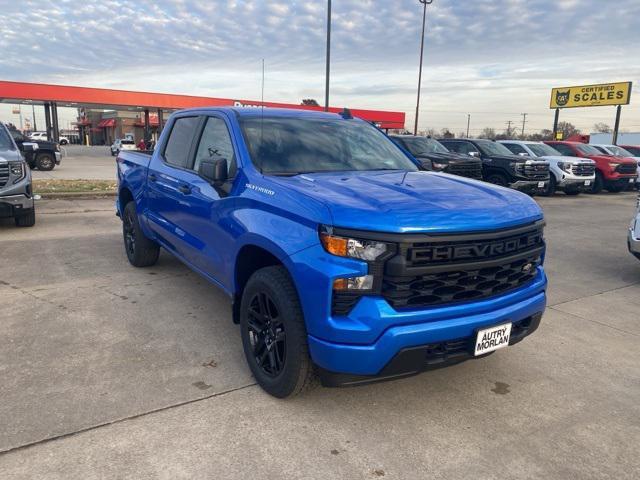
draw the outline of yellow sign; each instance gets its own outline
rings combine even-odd
[[[564,132],[560,131],[559,131],[555,133],[555,140],[559,141],[563,140],[564,136]]]
[[[557,88],[552,89],[550,105],[551,109],[562,108],[588,107],[597,106],[625,105],[630,103],[630,98],[632,86],[632,82],[623,82],[617,83],[592,85]]]

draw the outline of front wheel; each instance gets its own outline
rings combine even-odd
[[[550,197],[554,195],[556,191],[557,185],[555,177],[553,174],[551,174],[548,181],[545,189],[543,193],[541,194],[544,196]]]
[[[134,267],[146,267],[154,264],[158,261],[160,247],[154,242],[146,237],[142,231],[139,222],[135,202],[131,201],[125,206],[123,214],[123,236],[126,254],[129,261]]]
[[[20,217],[15,217],[15,222],[16,226],[21,227],[32,227],[36,224],[36,219],[35,208],[33,208],[28,214],[19,216]]]
[[[621,183],[616,183],[606,186],[605,188],[608,192],[613,193],[619,193],[625,190],[628,186],[627,184]]]
[[[54,169],[55,165],[55,161],[53,155],[48,153],[44,153],[38,155],[36,159],[36,165],[38,170],[45,171],[50,171]]]
[[[601,193],[604,187],[604,179],[602,175],[598,170],[596,174],[595,180],[592,188],[591,193],[596,194]]]
[[[309,355],[306,329],[303,315],[296,290],[285,268],[280,266],[262,268],[252,275],[244,290],[241,301],[240,324],[243,347],[248,364],[258,384],[268,393],[278,398],[294,396],[308,389],[315,384],[315,369]]]

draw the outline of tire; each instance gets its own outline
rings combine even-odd
[[[300,394],[316,385],[316,371],[309,355],[305,323],[297,292],[285,268],[281,266],[264,267],[254,273],[249,280],[242,295],[240,315],[241,338],[247,362],[258,384],[268,393],[277,398],[291,397]]]
[[[570,189],[566,190],[565,188],[564,194],[570,196],[576,196],[580,194],[581,193],[580,190],[576,189]]]
[[[123,237],[126,255],[132,266],[139,267],[145,267],[153,265],[157,262],[159,255],[160,249],[159,245],[146,237],[140,227],[135,202],[131,201],[125,206],[123,214]]]
[[[55,165],[55,160],[53,155],[49,153],[41,153],[36,158],[36,165],[38,170],[45,171],[50,171],[54,169]]]
[[[17,217],[15,217],[15,225],[18,227],[34,227],[36,220],[35,208],[33,208],[28,214]]]
[[[69,143],[65,140],[61,140],[60,143],[60,145],[66,145]]]
[[[596,175],[594,183],[592,189],[590,193],[596,194],[601,193],[604,187],[604,180],[602,174],[598,171],[596,171]]]
[[[509,183],[507,178],[504,174],[498,173],[492,173],[487,177],[486,182],[505,187],[508,187]]]
[[[554,175],[550,173],[549,181],[547,182],[547,186],[544,192],[540,194],[543,196],[550,197],[551,197],[555,194],[557,186],[557,183]]]
[[[627,185],[623,183],[615,183],[617,184],[612,184],[604,187],[608,192],[613,193],[619,193],[627,189],[628,185]]]

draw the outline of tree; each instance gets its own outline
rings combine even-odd
[[[563,139],[566,139],[574,135],[579,134],[580,134],[580,130],[575,127],[574,125],[569,122],[564,122],[564,121],[558,123],[558,131],[564,132],[563,133]]]
[[[593,125],[594,132],[601,133],[612,133],[612,128],[608,125],[606,123],[600,122]]]
[[[495,139],[496,135],[495,129],[489,127],[485,127],[481,132],[478,138],[487,139]]]
[[[314,99],[303,99],[301,105],[314,106],[320,106],[316,100]]]
[[[419,132],[420,137],[421,136],[425,136],[433,138],[435,138],[439,136],[438,131],[433,128],[429,128],[429,129]]]
[[[441,131],[441,138],[453,138],[456,136],[447,128],[443,128]]]

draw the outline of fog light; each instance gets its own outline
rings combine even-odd
[[[365,276],[345,278],[341,278],[334,280],[333,287],[333,291],[343,291],[366,290],[371,290],[373,287],[373,275],[365,275]]]

